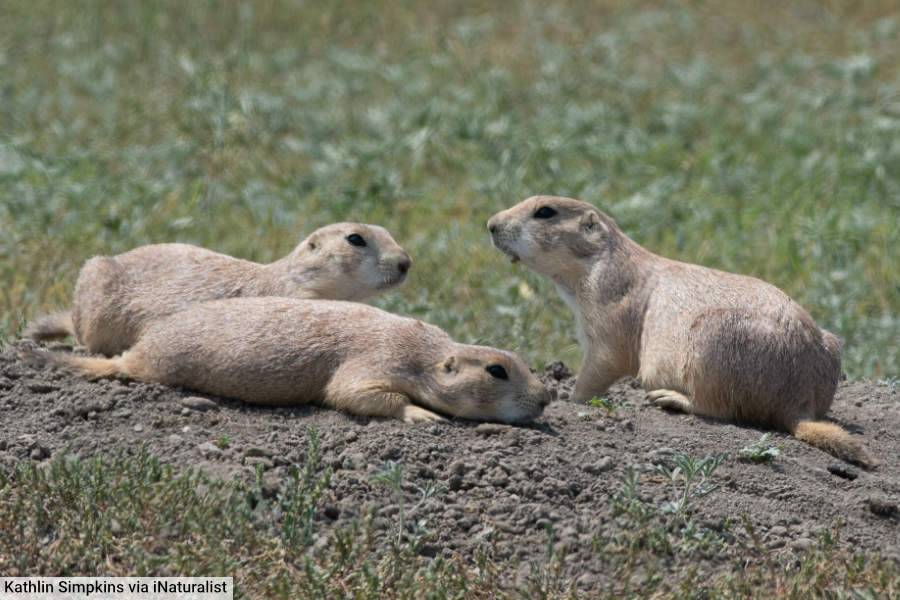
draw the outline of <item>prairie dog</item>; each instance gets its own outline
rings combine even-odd
[[[162,244],[143,246],[113,257],[99,256],[88,260],[81,270],[76,285],[72,311],[52,314],[34,321],[25,331],[25,336],[39,341],[72,335],[91,352],[112,356],[120,353],[132,345],[146,322],[181,310],[192,303],[215,299],[246,296],[276,296],[361,301],[403,282],[411,265],[409,256],[383,227],[354,223],[337,223],[315,230],[287,256],[273,263],[264,265],[236,258],[187,244]]]
[[[840,427],[822,420],[830,408],[841,374],[841,342],[832,334],[819,328],[807,312],[779,289],[758,279],[671,260],[651,253],[627,237],[611,218],[589,204],[574,199],[537,195],[493,216],[488,223],[494,246],[512,258],[553,281],[565,302],[573,310],[584,357],[572,400],[583,401],[604,393],[614,381],[625,375],[637,376],[651,399],[660,407],[783,430],[840,458],[866,467],[876,465],[863,446]]]
[[[514,422],[528,421],[540,415],[551,397],[543,385],[516,354],[488,347],[457,344],[441,329],[410,318],[399,317],[367,305],[335,301],[304,300],[276,297],[256,297],[209,301],[191,305],[179,313],[146,323],[133,347],[117,358],[93,358],[43,352],[38,355],[68,367],[88,377],[121,377],[182,387],[262,405],[292,405],[316,403],[358,415],[389,417],[411,422],[440,419],[433,411],[469,419]]]

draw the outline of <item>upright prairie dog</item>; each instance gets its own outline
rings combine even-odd
[[[117,376],[187,388],[262,405],[292,405],[317,403],[354,414],[395,418],[410,422],[440,419],[433,411],[469,419],[520,422],[538,417],[550,399],[547,390],[518,355],[497,349],[456,343],[441,329],[410,318],[399,317],[367,305],[335,301],[304,300],[276,297],[254,297],[210,301],[191,305],[183,311],[146,324],[131,349],[114,358],[93,358],[39,351],[36,357],[58,362],[90,378]]]
[[[819,328],[807,312],[779,289],[760,280],[672,260],[651,253],[627,237],[611,218],[587,203],[567,198],[537,195],[493,216],[487,224],[496,248],[553,281],[563,299],[575,314],[579,341],[585,354],[572,399],[579,402],[604,393],[613,382],[625,375],[637,376],[651,399],[660,407],[783,430],[840,458],[866,467],[876,465],[863,446],[837,425],[822,421],[831,405],[841,374],[841,343],[834,335]]]
[[[337,223],[318,229],[301,242],[288,256],[266,266],[186,244],[163,244],[143,246],[114,257],[98,256],[87,261],[81,270],[76,284],[72,311],[40,317],[26,329],[25,336],[39,341],[72,335],[91,352],[113,356],[131,347],[147,322],[179,311],[193,303],[221,298],[266,296],[359,301],[375,295],[404,281],[411,264],[409,256],[383,227],[354,223]]]

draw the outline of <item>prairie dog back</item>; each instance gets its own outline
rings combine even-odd
[[[263,265],[187,244],[161,244],[144,246],[113,257],[96,257],[86,262],[78,277],[70,321],[61,313],[37,321],[29,329],[37,339],[51,339],[66,331],[67,322],[78,341],[92,352],[111,356],[131,347],[145,322],[177,312],[196,302],[225,298],[257,296],[281,296],[308,299],[364,300],[404,282],[411,265],[409,256],[383,227],[354,223],[338,223],[318,229],[305,239],[287,256],[271,264]]]
[[[292,405],[315,402],[356,414],[398,418],[409,422],[441,418],[431,411],[473,419],[518,422],[535,418],[550,400],[548,392],[522,359],[513,353],[489,347],[458,344],[440,329],[417,320],[396,316],[366,305],[337,301],[301,300],[279,297],[255,297],[218,300],[194,304],[181,312],[147,323],[133,348],[114,358],[88,358],[69,355],[51,355],[54,359],[90,377],[118,376],[184,387],[259,404]]]
[[[238,301],[214,301],[198,303],[186,311],[166,317],[147,329],[134,348],[133,352],[155,357],[149,379],[172,385],[183,385],[188,381],[193,386],[222,396],[237,396],[248,401],[266,404],[290,403],[302,389],[313,399],[319,400],[332,374],[354,350],[365,347],[375,355],[389,328],[397,336],[398,330],[411,327],[414,322],[356,303],[319,301],[298,303],[282,298],[245,298]],[[438,330],[425,332],[444,343],[450,340]],[[353,321],[353,329],[334,326],[345,319]]]

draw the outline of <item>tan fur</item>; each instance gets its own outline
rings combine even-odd
[[[814,436],[809,422],[822,419],[829,409],[841,374],[839,339],[819,328],[804,309],[774,286],[757,279],[666,259],[647,251],[625,235],[611,218],[587,203],[567,198],[537,195],[493,216],[488,224],[495,247],[551,280],[575,313],[584,357],[573,398],[582,402],[605,392],[614,381],[626,375],[636,376],[662,406],[719,418],[781,429],[847,460],[869,467],[875,462],[837,426],[818,427]],[[546,219],[535,218],[536,211],[542,207],[550,207],[558,214]]]
[[[146,322],[177,312],[192,303],[221,298],[249,296],[282,296],[300,298],[350,300],[359,301],[375,295],[402,282],[411,263],[409,257],[385,229],[377,226],[351,223],[338,223],[316,230],[288,256],[272,264],[262,265],[186,244],[164,244],[144,246],[114,257],[94,257],[83,266],[77,282],[69,328],[60,327],[61,320],[39,319],[29,331],[34,339],[46,339],[74,333],[77,340],[91,352],[110,356],[120,353],[132,345]],[[347,239],[352,233],[362,236],[367,246],[352,246]]]
[[[527,421],[539,416],[550,399],[547,391],[518,355],[493,348],[458,344],[439,328],[412,319],[396,316],[366,305],[347,302],[258,297],[218,300],[193,304],[180,312],[145,324],[134,346],[119,357],[86,359],[62,354],[44,353],[87,377],[117,376],[181,387],[263,405],[291,405],[318,403],[354,414],[398,418],[408,422],[439,419],[435,412],[472,419],[511,422]],[[509,375],[506,380],[490,376],[485,367],[501,365]]]
[[[801,421],[795,427],[792,433],[798,439],[823,450],[845,461],[871,467],[877,463],[871,456],[861,442],[853,438],[844,430],[835,424],[821,421]]]
[[[60,355],[65,357],[63,364],[72,368],[84,374],[90,379],[95,379],[115,377],[122,372],[123,366],[123,362],[121,357],[108,358],[90,357],[72,356]]]
[[[64,338],[74,334],[74,326],[72,320],[72,316],[70,311],[60,311],[41,316],[29,323],[22,335],[24,337],[38,341],[43,341]]]

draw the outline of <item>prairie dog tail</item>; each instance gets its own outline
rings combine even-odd
[[[879,464],[868,452],[862,443],[854,438],[846,431],[837,425],[828,422],[807,420],[798,422],[793,429],[792,434],[798,439],[833,455],[842,460],[858,465],[867,469],[873,468]]]
[[[20,351],[20,357],[28,363],[42,365],[54,365],[70,371],[89,379],[96,379],[123,376],[127,376],[124,363],[124,356],[110,358],[88,357],[78,356],[33,348],[29,348]]]
[[[70,356],[62,355],[59,360],[62,365],[89,379],[112,378],[110,377],[124,376],[125,374],[122,356],[108,358]]]
[[[24,337],[37,341],[41,341],[61,339],[75,334],[71,311],[60,311],[41,316],[29,322],[23,334]]]

